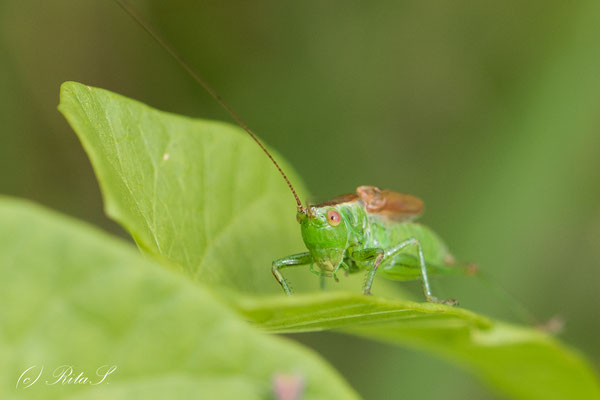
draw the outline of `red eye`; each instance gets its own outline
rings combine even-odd
[[[336,226],[340,224],[341,218],[340,214],[337,211],[333,210],[329,210],[327,213],[327,219],[329,223],[332,226]]]

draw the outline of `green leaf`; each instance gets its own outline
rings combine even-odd
[[[269,331],[279,333],[303,332],[327,329],[337,329],[343,332],[428,351],[465,367],[495,387],[516,399],[600,399],[600,391],[596,377],[591,367],[577,352],[567,348],[552,337],[536,330],[493,321],[463,309],[428,303],[418,303],[343,293],[324,293],[310,296],[300,295],[283,303],[279,298],[244,298],[237,302],[238,309],[250,319]]]
[[[565,394],[576,394],[583,398],[599,398],[598,383],[591,368],[579,355],[548,336],[529,328],[521,328],[490,320],[462,309],[432,304],[423,304],[343,293],[323,293],[291,298],[261,296],[278,289],[267,267],[274,258],[300,251],[298,227],[289,216],[294,208],[287,188],[264,154],[238,128],[166,114],[119,95],[73,83],[65,83],[61,89],[61,109],[81,139],[98,174],[109,213],[129,230],[141,247],[180,266],[196,280],[239,290],[223,298],[260,327],[275,332],[290,332],[338,329],[355,334],[430,351],[469,369],[502,391],[520,399],[564,398]],[[233,219],[211,217],[236,215],[246,202],[240,202],[240,196],[263,199],[264,204],[243,215],[243,223],[229,223]],[[254,180],[274,180],[269,188],[254,185],[239,193],[236,174],[243,174]],[[223,163],[222,157],[233,147],[245,159],[231,169],[231,161]],[[161,154],[178,154],[165,162],[175,159],[182,165],[176,168],[161,165]],[[305,270],[290,276],[293,283],[317,279]],[[166,143],[177,143],[178,152],[164,150]],[[214,192],[206,193],[207,182],[211,182]],[[382,292],[383,282],[377,281],[378,293]],[[211,254],[210,262],[200,255]],[[285,172],[292,173],[290,167],[284,164]],[[291,174],[294,182],[300,182],[295,174]],[[210,239],[216,231],[218,240]]]
[[[299,227],[295,219],[295,202],[286,184],[260,148],[240,129],[224,123],[191,119],[160,111],[110,92],[71,82],[62,84],[60,109],[77,133],[92,162],[101,186],[107,214],[128,230],[141,248],[180,267],[195,280],[249,292],[280,292],[280,288],[269,271],[273,256],[282,257],[303,250],[299,235],[287,234]],[[300,180],[287,163],[281,160],[281,165],[295,184],[302,198],[306,193]],[[314,280],[300,277],[294,282],[301,287],[303,281],[309,281],[316,287]],[[275,159],[283,159],[273,151]]]
[[[263,334],[250,327],[226,307],[213,299],[205,289],[180,274],[167,270],[143,257],[129,245],[92,227],[27,203],[0,197],[0,328],[0,398],[22,398],[69,399],[100,398],[121,399],[144,398],[263,399],[272,398],[274,375],[285,374],[300,377],[304,381],[306,399],[358,398],[352,389],[316,355],[287,340]],[[52,370],[64,364],[72,365],[77,374],[82,371],[97,383],[96,369],[104,365],[117,365],[116,369],[105,382],[96,386],[73,384],[46,385],[45,381],[53,382]],[[21,373],[33,365],[36,375],[43,364],[44,372],[39,381],[27,389],[23,380],[17,385]]]
[[[478,327],[484,329],[491,327],[493,323],[488,319],[464,309],[432,303],[420,303],[369,296],[355,293],[333,292],[305,295],[296,295],[283,301],[278,297],[236,297],[233,305],[260,326],[276,333],[296,333],[338,328],[365,324],[402,321],[418,322],[431,327]]]

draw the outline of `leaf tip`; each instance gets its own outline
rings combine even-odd
[[[65,115],[65,105],[69,98],[73,96],[75,91],[77,87],[84,86],[80,83],[73,81],[65,81],[60,85],[58,110]]]

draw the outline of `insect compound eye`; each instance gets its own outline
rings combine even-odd
[[[333,210],[329,210],[327,213],[327,217],[328,223],[332,226],[336,226],[340,224],[341,218],[340,214],[337,211]]]

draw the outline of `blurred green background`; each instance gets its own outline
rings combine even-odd
[[[129,0],[131,4],[198,70],[265,141],[278,150],[298,169],[318,201],[353,190],[357,185],[370,184],[419,195],[428,205],[423,221],[443,236],[458,259],[474,261],[542,321],[560,315],[566,323],[561,339],[585,352],[597,369],[600,361],[598,296],[600,277],[600,2],[508,1],[501,2],[341,1],[155,1]],[[89,162],[71,129],[57,111],[59,83],[71,79],[125,94],[161,109],[192,116],[230,121],[227,115],[111,0],[3,0],[0,4],[0,119],[0,192],[34,200],[126,236],[120,228],[103,216],[100,194]],[[323,354],[365,398],[490,399],[498,398],[471,375],[430,356],[331,333],[293,336]],[[516,320],[510,305],[474,278],[453,278],[433,283],[439,295],[457,297],[465,307],[501,318]],[[290,198],[290,218],[294,218],[294,204]]]

